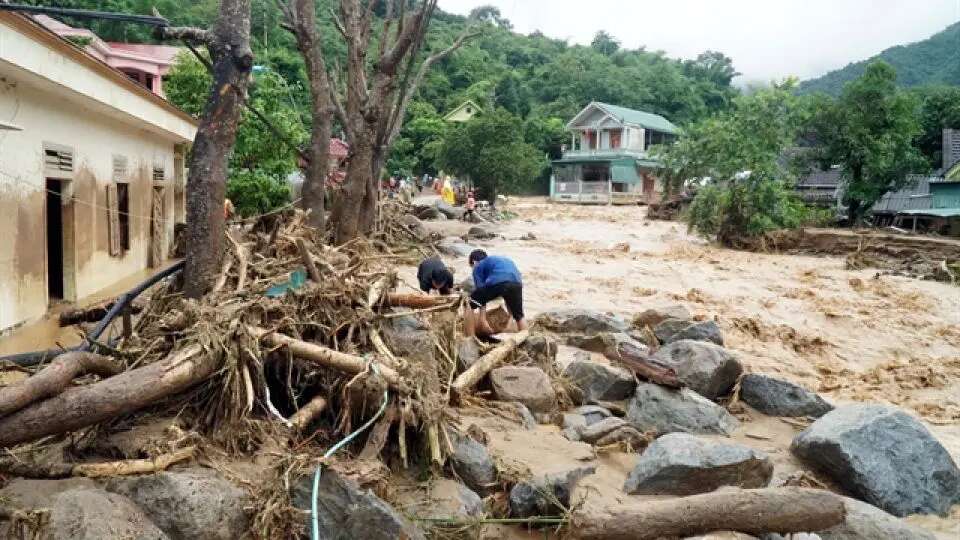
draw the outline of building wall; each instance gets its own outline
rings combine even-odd
[[[931,207],[936,209],[945,208],[960,208],[960,182],[946,182],[944,183],[930,183],[930,190],[932,202]]]
[[[70,173],[52,174],[44,165],[44,143],[51,143],[71,148],[74,156],[72,179],[64,182],[64,250],[65,300],[82,298],[146,268],[150,257],[151,214],[154,166],[162,166],[165,172],[164,231],[167,247],[172,242],[174,209],[174,140],[104,116],[97,111],[66,101],[57,85],[36,85],[18,78],[16,73],[0,61],[0,117],[22,127],[23,131],[0,131],[0,230],[9,235],[0,245],[0,330],[43,315],[48,305],[47,290],[46,179],[56,176],[67,177]],[[113,159],[115,155],[126,156],[129,186],[130,220],[130,249],[118,257],[109,255],[107,187],[113,180]]]

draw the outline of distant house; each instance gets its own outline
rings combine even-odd
[[[5,121],[0,133],[0,227],[6,238],[0,245],[0,331],[43,315],[52,301],[80,299],[152,266],[161,265],[170,253],[175,222],[184,221],[185,154],[196,133],[197,121],[99,58],[80,49],[35,20],[19,14],[0,12],[0,117]]]
[[[482,110],[471,100],[467,100],[444,116],[444,120],[450,122],[455,122],[459,123],[468,121]]]
[[[662,116],[599,102],[591,102],[568,123],[567,127],[572,133],[571,146],[565,149],[560,159],[553,161],[553,173],[550,186],[551,199],[558,202],[581,203],[618,203],[657,202],[662,194],[663,186],[656,173],[662,168],[660,162],[647,155],[651,146],[672,141],[678,135],[678,128]]]
[[[347,159],[349,155],[349,144],[338,138],[331,138],[329,145],[329,171],[327,181],[327,186],[336,186],[342,183],[346,175],[346,169]],[[303,183],[305,178],[302,171],[306,166],[307,162],[301,158],[298,161],[298,165],[301,170],[294,171],[287,176],[286,180],[291,190],[291,196],[295,199],[301,197]]]
[[[163,45],[104,42],[90,30],[72,27],[45,15],[35,15],[34,19],[51,31],[62,37],[87,43],[82,47],[87,53],[110,66],[122,72],[127,76],[158,95],[163,96],[163,79],[168,73],[175,62],[177,54],[183,49],[171,46]]]

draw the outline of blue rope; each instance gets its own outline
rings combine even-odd
[[[388,389],[384,389],[383,401],[377,413],[359,428],[351,433],[329,449],[323,456],[323,460],[327,459],[340,449],[348,444],[361,433],[367,429],[381,417],[385,411],[388,403]],[[311,510],[312,540],[319,540],[319,524],[317,500],[317,496],[322,465],[322,461],[318,465],[313,476]],[[371,363],[371,368],[376,375],[380,375],[378,367],[375,363]]]

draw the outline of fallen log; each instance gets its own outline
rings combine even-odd
[[[303,238],[297,237],[295,243],[300,253],[301,259],[304,264],[311,279],[318,284],[322,282],[322,278],[313,258],[306,246]]]
[[[149,406],[166,397],[179,393],[208,378],[220,367],[217,356],[203,354],[201,345],[191,345],[157,362],[121,373],[97,383],[68,389],[58,395],[0,418],[0,448],[35,440],[44,436],[62,433],[89,426]]]
[[[389,292],[386,297],[386,304],[391,307],[405,307],[413,309],[422,309],[449,305],[451,306],[456,302],[456,297],[442,296],[433,296],[417,293],[405,293]]]
[[[618,506],[608,513],[598,514],[587,509],[576,510],[572,517],[572,537],[584,540],[651,540],[663,537],[686,537],[722,530],[741,532],[758,536],[767,533],[817,532],[844,522],[845,512],[842,498],[828,491],[805,488],[764,488],[751,490],[725,489],[710,493],[678,498],[648,501],[627,506]]]
[[[647,352],[628,342],[622,342],[617,345],[618,357],[613,359],[637,375],[657,384],[678,388],[682,386],[674,369],[668,366],[656,362]]]
[[[73,379],[85,374],[95,374],[105,378],[123,372],[122,364],[111,358],[88,352],[68,352],[58,356],[46,367],[39,372],[17,384],[0,388],[0,417],[13,413],[32,403],[61,393],[68,387]]]
[[[102,477],[152,473],[164,470],[176,463],[192,458],[196,452],[196,447],[192,446],[149,459],[135,459],[96,463],[83,463],[79,464],[61,463],[35,463],[20,460],[10,461],[0,465],[0,469],[5,473],[25,478],[42,479],[58,479],[73,476],[81,476],[93,478]]]
[[[280,333],[257,327],[247,327],[252,335],[272,346],[277,347],[285,346],[295,357],[348,373],[357,374],[364,372],[368,366],[368,361],[362,357],[340,352],[332,349],[293,338]],[[401,383],[401,376],[392,368],[382,364],[378,366],[380,374],[391,388],[398,389]]]
[[[457,400],[472,389],[485,375],[504,361],[514,349],[525,341],[528,335],[528,331],[524,330],[508,337],[498,346],[477,360],[473,365],[458,376],[451,385],[452,390],[451,395]]]

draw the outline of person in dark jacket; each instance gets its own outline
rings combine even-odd
[[[442,295],[449,295],[452,291],[454,279],[453,275],[438,257],[431,257],[422,261],[418,266],[417,277],[421,290],[427,293],[435,289]]]
[[[515,320],[518,332],[527,328],[524,318],[522,295],[522,279],[519,271],[511,259],[499,256],[488,256],[486,252],[478,249],[470,253],[468,261],[473,270],[473,277],[476,288],[470,296],[470,305],[465,311],[465,332],[469,337],[478,333],[489,335],[494,333],[486,318],[485,305],[496,298],[502,298],[511,317]],[[473,309],[478,309],[478,315],[474,316]]]

